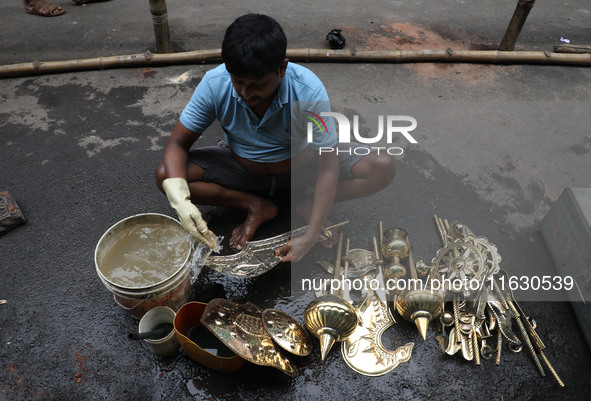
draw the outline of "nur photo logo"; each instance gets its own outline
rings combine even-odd
[[[389,145],[393,143],[395,135],[402,135],[410,144],[416,144],[419,142],[409,133],[417,128],[417,120],[411,116],[397,115],[378,115],[378,128],[376,136],[365,137],[361,135],[359,131],[359,115],[354,115],[352,124],[347,116],[337,112],[321,112],[317,114],[306,109],[306,117],[310,120],[307,124],[307,142],[311,144],[314,140],[314,127],[316,126],[321,134],[328,134],[327,126],[322,117],[333,117],[338,124],[338,144],[350,143],[354,140],[361,144],[371,145],[381,142],[384,138]],[[328,147],[324,146],[319,148],[319,153],[333,152],[340,153],[344,152],[365,155],[372,151],[385,152],[393,156],[402,155],[405,149],[397,146],[379,146],[339,149],[338,145],[334,147]]]

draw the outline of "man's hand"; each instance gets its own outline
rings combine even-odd
[[[291,240],[285,245],[275,250],[275,256],[282,256],[281,262],[297,262],[303,258],[316,242],[315,240],[311,240],[308,236],[302,236],[304,237],[296,238]]]
[[[163,181],[162,186],[171,205],[176,211],[182,226],[199,241],[207,245],[210,249],[214,249],[216,245],[215,235],[208,228],[207,224],[203,219],[199,210],[190,200],[190,193],[186,179],[182,178],[168,178]]]

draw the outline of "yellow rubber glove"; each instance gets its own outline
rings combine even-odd
[[[216,243],[215,236],[208,228],[207,224],[203,219],[201,214],[197,207],[190,201],[190,193],[187,181],[183,178],[168,178],[163,181],[162,185],[170,204],[176,211],[182,226],[199,241],[205,244],[211,249],[215,249]]]

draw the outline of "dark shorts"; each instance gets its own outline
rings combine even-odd
[[[308,188],[315,186],[317,171],[317,162],[313,152],[309,152],[305,159],[290,174],[278,175],[258,175],[245,170],[234,158],[230,149],[224,141],[219,141],[217,146],[204,147],[190,150],[188,160],[204,169],[205,173],[204,181],[213,182],[225,187],[238,190],[269,191],[280,188]],[[352,151],[347,151],[348,147],[339,144],[339,152],[340,180],[354,178],[351,172],[352,167],[374,149],[370,148],[363,155],[356,154]],[[366,147],[361,145],[351,144],[355,147]]]

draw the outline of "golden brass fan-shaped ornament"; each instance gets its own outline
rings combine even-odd
[[[274,309],[265,309],[262,314],[262,321],[265,328],[276,343],[285,350],[293,354],[300,356],[306,356],[310,354],[312,350],[312,342],[305,328],[296,320],[288,314],[282,311]]]

